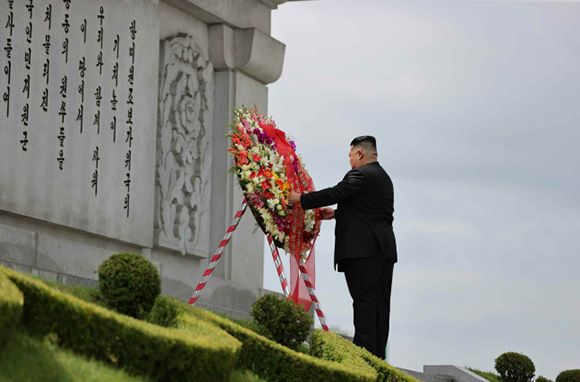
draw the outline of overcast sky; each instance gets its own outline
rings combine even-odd
[[[453,364],[493,371],[495,358],[507,350],[526,353],[535,363],[536,373],[554,379],[561,370],[580,367],[580,3],[574,2],[404,0],[338,0],[283,3],[273,14],[272,36],[287,45],[282,79],[269,86],[269,112],[281,128],[294,138],[318,189],[335,185],[349,169],[348,145],[353,137],[370,133],[378,138],[379,160],[395,184],[395,229],[399,252],[393,284],[389,363],[397,366],[421,371],[424,364]],[[317,247],[317,292],[330,325],[352,335],[352,305],[342,273],[333,272],[334,221],[325,222]],[[265,252],[265,288],[280,291],[270,253]]]

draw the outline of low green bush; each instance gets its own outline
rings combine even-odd
[[[391,366],[387,363],[372,354],[367,350],[361,347],[355,345],[337,334],[320,330],[316,330],[311,334],[310,344],[311,354],[317,357],[337,362],[346,366],[351,370],[356,370],[357,372],[365,372],[371,368],[377,376],[375,380],[381,382],[419,382],[415,378],[410,376]]]
[[[146,318],[146,321],[161,326],[170,328],[171,327],[177,327],[178,321],[178,317],[180,310],[176,304],[173,299],[167,296],[158,296],[150,312]]]
[[[530,358],[523,354],[515,352],[507,352],[500,355],[495,361],[495,368],[503,382],[532,382],[535,374],[535,366]]]
[[[186,307],[181,318],[186,328],[192,323],[202,321],[214,323],[242,342],[242,346],[238,363],[238,368],[249,370],[265,380],[271,382],[281,381],[286,382],[300,382],[304,381],[315,382],[367,382],[376,381],[378,375],[373,369],[353,370],[343,364],[320,359],[292,350],[217,315],[194,307]]]
[[[98,267],[99,287],[107,305],[118,312],[124,314],[137,318],[145,318],[150,311],[161,291],[161,282],[159,274],[156,268],[146,259],[140,255],[135,253],[122,252],[122,253],[113,254]]]
[[[573,369],[569,370],[567,370],[560,372],[556,378],[555,382],[580,382],[580,369]]]
[[[303,305],[296,305],[282,297],[275,294],[266,294],[255,301],[250,312],[256,323],[266,329],[267,332],[271,334],[273,340],[284,346],[288,347],[294,350],[307,339],[310,329],[313,324],[313,319],[304,309]]]
[[[23,295],[16,286],[8,278],[5,274],[0,271],[0,298],[0,349],[2,348],[6,341],[17,326],[19,326],[22,318],[24,300]]]
[[[315,330],[312,334],[310,340],[310,354],[316,357],[343,364],[352,370],[357,370],[357,372],[367,372],[375,375],[375,380],[377,376],[376,372],[362,357],[361,349],[337,334],[320,330]]]
[[[536,382],[553,382],[553,381],[541,375],[536,378]],[[580,382],[580,379],[578,379],[578,382]]]
[[[192,322],[190,330],[168,329],[113,312],[91,303],[86,302],[51,288],[39,281],[11,270],[0,267],[0,271],[5,272],[9,278],[24,293],[23,323],[31,332],[39,336],[49,335],[62,345],[82,354],[122,367],[132,374],[145,375],[156,381],[180,381],[193,380],[226,381],[235,368],[241,346],[240,342],[215,326],[202,321]],[[190,333],[195,330],[195,336]]]

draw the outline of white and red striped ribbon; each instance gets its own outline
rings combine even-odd
[[[242,216],[247,208],[247,201],[244,199],[239,210],[235,214],[234,218],[218,248],[205,271],[201,282],[197,286],[192,297],[188,303],[193,305],[197,302],[202,290],[207,283],[213,271],[221,258],[224,249],[229,242],[233,232],[237,227]],[[304,259],[300,259],[299,269],[303,278],[311,299],[315,306],[315,310],[324,331],[331,331],[327,325],[325,316],[321,309],[320,303],[316,296],[313,285],[310,280],[308,273],[305,266]],[[271,249],[274,262],[283,291],[287,298],[289,295],[289,286],[279,254],[278,250],[273,242],[272,235],[268,233],[267,237],[270,249]]]
[[[331,331],[327,325],[325,316],[322,311],[320,303],[315,294],[314,286],[310,280],[308,273],[306,268],[304,259],[301,258],[299,266],[300,271],[307,289],[310,295],[310,297],[314,305],[315,310],[318,317],[321,325],[324,331]]]
[[[284,270],[283,264],[279,255],[278,250],[273,241],[272,235],[268,232],[267,238],[277,272],[279,280],[281,284],[282,289],[286,298],[290,295],[289,285]]]
[[[245,197],[240,208],[237,212],[231,224],[227,230],[225,235],[218,248],[215,254],[212,258],[210,262],[203,275],[202,281],[198,284],[191,299],[187,302],[192,305],[196,303],[198,299],[202,289],[204,288],[212,273],[221,258],[224,248],[228,244],[233,231],[235,230],[239,222],[247,207],[247,202]]]

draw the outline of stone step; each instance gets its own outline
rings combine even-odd
[[[451,365],[423,365],[423,372],[419,372],[402,368],[398,368],[399,370],[424,382],[489,382],[489,381],[474,373],[469,370],[459,366]]]

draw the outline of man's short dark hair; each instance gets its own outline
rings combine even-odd
[[[366,136],[360,136],[353,139],[350,145],[354,148],[359,147],[368,152],[376,152],[377,150],[376,145],[376,141],[375,137],[368,135],[364,135]]]

